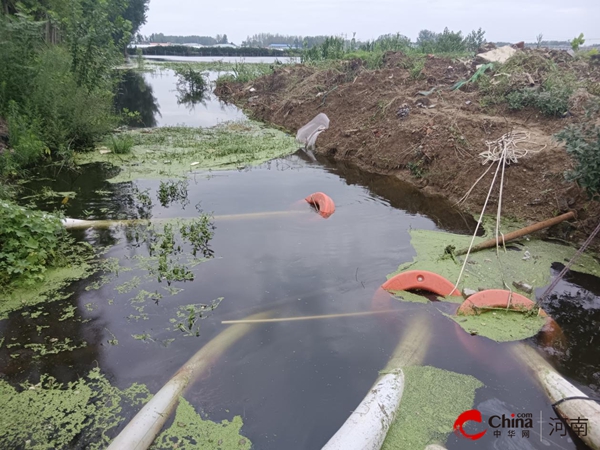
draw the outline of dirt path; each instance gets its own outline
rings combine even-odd
[[[578,211],[578,221],[570,226],[563,225],[552,231],[564,239],[577,238],[592,230],[600,216],[600,206],[595,202],[589,202],[584,192],[577,185],[565,181],[564,174],[573,164],[565,151],[553,138],[554,134],[579,119],[576,114],[568,118],[549,118],[534,110],[508,111],[504,106],[485,109],[480,106],[480,93],[471,86],[464,90],[449,90],[454,83],[471,75],[474,69],[466,63],[431,57],[427,59],[420,76],[416,77],[414,71],[402,67],[402,54],[389,54],[386,59],[386,69],[366,70],[359,61],[350,61],[340,69],[318,69],[300,65],[284,67],[247,85],[230,84],[218,87],[219,96],[240,106],[255,118],[284,128],[293,133],[321,111],[331,119],[330,129],[320,135],[317,144],[317,151],[338,160],[350,160],[368,171],[395,175],[420,187],[430,194],[440,194],[453,201],[458,201],[486,169],[479,154],[487,149],[486,142],[495,140],[511,130],[527,132],[529,140],[521,146],[531,151],[528,155],[507,168],[503,200],[503,215],[528,222],[545,219],[570,209]],[[468,212],[479,213],[486,196],[494,171],[490,171],[463,205]],[[490,213],[497,207],[498,196],[495,192],[490,201]]]

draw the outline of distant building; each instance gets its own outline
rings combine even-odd
[[[216,44],[211,46],[211,47],[224,48],[237,48],[238,46],[234,44],[230,43],[226,44]]]
[[[270,49],[279,50],[283,51],[284,50],[288,50],[292,48],[289,44],[271,44],[267,47]]]

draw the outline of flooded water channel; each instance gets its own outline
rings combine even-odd
[[[215,235],[210,245],[215,257],[193,267],[194,281],[166,283],[148,279],[135,256],[148,256],[148,248],[124,228],[78,231],[76,236],[97,246],[109,246],[104,258],[117,258],[122,269],[107,281],[98,276],[73,284],[69,299],[31,308],[38,320],[17,310],[0,323],[0,334],[9,342],[38,342],[69,337],[79,348],[57,354],[35,355],[23,349],[13,358],[14,349],[0,346],[0,364],[3,379],[15,384],[48,373],[63,382],[72,381],[98,366],[114,385],[123,388],[134,382],[145,383],[154,394],[194,353],[226,327],[220,321],[242,319],[253,313],[269,311],[276,317],[298,317],[371,311],[374,292],[401,263],[411,260],[415,253],[410,244],[409,229],[445,230],[468,235],[476,223],[440,199],[430,198],[396,178],[366,173],[352,166],[321,159],[312,162],[302,151],[246,170],[192,173],[186,181],[187,197],[163,206],[158,200],[159,181],[147,180],[117,184],[106,182],[119,169],[103,164],[86,165],[79,171],[44,174],[46,178],[25,186],[33,193],[49,186],[53,191],[77,193],[62,209],[67,217],[102,219],[195,217],[199,210],[215,214]],[[556,416],[542,390],[510,354],[511,343],[500,344],[480,336],[456,337],[464,331],[442,313],[450,312],[448,303],[404,303],[390,298],[390,314],[260,324],[219,358],[208,372],[186,392],[186,399],[209,419],[217,422],[240,414],[244,422],[242,431],[258,449],[319,449],[336,432],[367,393],[407,327],[416,317],[423,317],[432,340],[423,364],[474,376],[485,385],[476,393],[475,406],[485,415],[531,411],[537,423],[529,438],[495,437],[490,433],[477,443],[449,436],[447,449],[587,449],[574,435],[550,436],[551,418]],[[569,348],[553,359],[561,373],[590,395],[600,391],[600,352],[597,345],[600,304],[600,284],[595,277],[571,274],[544,305],[561,326],[569,340]],[[140,112],[145,126],[210,126],[222,121],[244,119],[243,113],[233,106],[221,104],[212,94],[194,108],[177,103],[174,74],[168,72],[126,75],[119,105]],[[323,219],[302,200],[317,190],[326,193],[336,201],[336,212],[328,219]],[[189,305],[210,304],[223,298],[205,318],[179,329],[175,324]],[[60,207],[61,197],[35,201],[48,211]],[[147,192],[154,205],[140,204],[139,192]],[[64,310],[71,307],[74,314],[64,320]],[[284,212],[278,216],[255,213]],[[158,295],[140,297],[141,291]]]

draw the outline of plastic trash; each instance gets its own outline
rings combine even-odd
[[[298,130],[296,139],[299,143],[304,144],[306,149],[314,149],[315,147],[316,140],[319,134],[329,128],[329,118],[324,113],[320,113],[303,127]]]

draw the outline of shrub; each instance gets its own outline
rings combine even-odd
[[[507,95],[507,101],[510,108],[515,110],[519,110],[529,106],[534,107],[547,116],[561,117],[568,111],[569,105],[569,100],[572,90],[565,88],[555,88],[548,90],[537,88],[535,89],[526,89],[512,92]]]
[[[5,285],[16,279],[21,279],[28,283],[32,283],[43,280],[43,275],[47,267],[59,264],[60,258],[60,240],[66,238],[66,233],[60,219],[43,212],[26,209],[8,201],[0,201],[0,285]]]
[[[134,140],[129,136],[116,136],[112,135],[108,143],[108,146],[114,154],[127,154],[131,153],[131,151],[134,145]]]
[[[37,122],[28,123],[28,118],[21,116],[18,111],[17,104],[11,101],[7,117],[7,125],[8,125],[10,149],[6,149],[0,153],[0,176],[15,175],[20,168],[36,162],[47,150],[46,146],[39,137],[39,127]]]
[[[565,143],[567,153],[574,158],[576,165],[573,170],[566,173],[566,178],[572,181],[576,181],[581,187],[585,189],[590,196],[594,197],[600,194],[600,127],[596,125],[584,125],[569,126],[556,135],[557,139]]]

